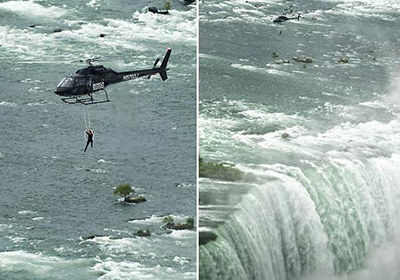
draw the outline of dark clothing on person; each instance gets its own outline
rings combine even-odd
[[[85,153],[87,149],[88,147],[90,143],[92,148],[93,146],[93,138],[94,132],[91,130],[86,130],[86,135],[87,133],[88,137],[85,149],[84,150]]]

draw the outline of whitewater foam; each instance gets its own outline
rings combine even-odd
[[[63,259],[58,257],[48,256],[41,254],[34,254],[23,251],[9,251],[0,253],[0,266],[4,272],[24,272],[38,279],[49,277],[53,279],[64,279],[69,278],[73,279],[77,275],[85,275],[89,278],[89,271],[85,267],[88,261],[80,259],[71,261]]]
[[[0,102],[0,106],[5,106],[12,107],[16,106],[16,104],[12,102],[2,101]]]
[[[24,210],[22,211],[17,212],[22,215],[35,214],[37,214],[37,212],[35,211]]]
[[[29,17],[33,17],[43,19],[57,19],[61,17],[67,13],[67,10],[56,6],[45,7],[38,3],[34,0],[30,0],[26,1],[9,1],[0,3],[0,9],[1,9],[17,13],[23,16]]]

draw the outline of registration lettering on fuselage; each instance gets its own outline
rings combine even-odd
[[[134,79],[139,77],[139,73],[133,73],[135,74],[131,74],[123,76],[123,81]]]
[[[93,83],[92,87],[93,89],[93,91],[100,90],[100,89],[104,89],[104,82],[100,82],[98,83]]]

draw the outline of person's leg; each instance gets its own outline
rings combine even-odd
[[[93,147],[93,140],[91,140],[91,147]]]
[[[90,142],[88,140],[85,148],[84,151],[85,153],[88,147]]]

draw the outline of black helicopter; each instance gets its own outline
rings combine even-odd
[[[293,20],[295,19],[300,20],[300,15],[299,13],[297,17],[292,17],[290,18],[283,15],[282,15],[278,17],[273,20],[274,23],[282,23],[289,20]]]
[[[169,47],[160,67],[156,67],[160,59],[156,60],[152,69],[137,70],[122,72],[117,72],[109,68],[106,68],[102,65],[93,65],[93,62],[97,60],[97,58],[86,60],[88,67],[79,70],[74,74],[63,79],[58,85],[54,93],[62,97],[61,100],[69,104],[74,104],[79,103],[87,105],[109,102],[108,95],[104,88],[109,85],[142,77],[146,77],[150,78],[151,75],[160,74],[161,78],[163,81],[167,79],[167,64],[172,50]],[[106,99],[99,101],[95,101],[92,94],[98,91],[104,91]]]

